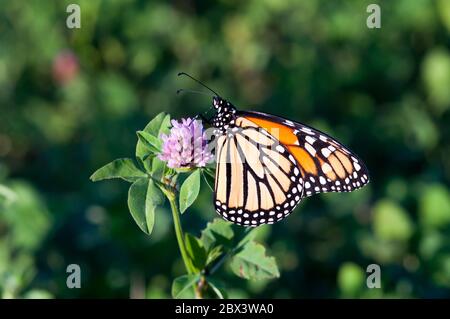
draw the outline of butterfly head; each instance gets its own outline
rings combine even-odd
[[[212,125],[222,133],[224,133],[230,126],[234,124],[235,118],[236,108],[229,102],[225,100],[218,96],[214,96],[213,99],[213,106],[216,111],[216,113],[212,120]]]

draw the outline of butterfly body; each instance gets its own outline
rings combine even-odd
[[[303,124],[265,113],[239,111],[228,101],[216,96],[212,99],[216,114],[211,121],[216,138],[216,173],[214,201],[217,213],[227,220],[237,224],[254,227],[263,224],[272,224],[283,219],[289,215],[304,197],[323,192],[347,192],[360,188],[369,182],[367,168],[355,154],[328,135]]]

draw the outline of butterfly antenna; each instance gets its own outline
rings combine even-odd
[[[199,94],[209,96],[209,94],[205,93],[205,92],[193,90],[187,89],[178,89],[176,93],[179,94],[183,92],[190,93]]]
[[[179,74],[178,72],[178,76],[182,76],[182,75],[186,76],[190,78],[204,87],[210,91],[216,95],[214,96],[220,96],[219,94],[203,83],[190,75],[184,72],[180,72]]]

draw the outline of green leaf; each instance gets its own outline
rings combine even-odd
[[[349,262],[342,264],[339,270],[337,279],[338,285],[343,294],[347,297],[355,297],[359,291],[363,288],[365,280],[365,274],[362,268],[356,264]]]
[[[437,184],[433,184],[426,186],[422,193],[420,200],[419,211],[420,223],[427,227],[438,228],[443,228],[450,224],[450,194],[448,188],[443,185]]]
[[[422,66],[422,76],[424,81],[426,92],[431,103],[431,106],[437,114],[441,114],[449,108],[450,104],[450,91],[447,89],[450,82],[450,52],[444,48],[437,47],[429,51],[423,61]]]
[[[183,183],[180,189],[179,202],[180,209],[181,213],[185,212],[187,208],[191,206],[197,197],[199,193],[200,187],[200,182],[201,174],[200,170],[195,170]]]
[[[152,119],[142,131],[152,135],[152,136],[157,137],[162,133],[168,133],[170,125],[170,115],[166,114],[162,112]],[[142,141],[138,140],[136,147],[136,157],[143,158],[148,152],[148,147],[144,145]]]
[[[172,292],[172,297],[178,299],[191,299],[195,298],[194,290],[194,286],[199,279],[199,275],[185,275],[178,277],[173,281],[172,285],[171,294]]]
[[[9,188],[1,184],[0,185],[0,204],[3,203],[8,204],[14,202],[17,198],[17,194]]]
[[[139,141],[140,141],[151,151],[155,153],[159,153],[161,150],[162,142],[160,138],[152,135],[144,131],[138,131],[137,133]]]
[[[212,192],[214,192],[214,177],[209,174],[206,170],[202,169],[202,174],[206,183]]]
[[[234,233],[231,224],[220,218],[216,218],[213,222],[208,223],[206,228],[202,232],[201,239],[205,248],[209,251],[215,247],[221,245],[226,248],[232,248]]]
[[[226,292],[224,288],[223,289],[223,284],[214,280],[214,279],[209,278],[207,282],[208,282],[208,284],[211,288],[212,291],[216,294],[219,299],[225,299],[226,297]]]
[[[223,254],[223,246],[219,245],[220,246],[215,246],[215,247],[208,251],[206,263],[206,265],[208,265],[214,261]]]
[[[240,252],[233,256],[230,265],[233,272],[238,276],[245,279],[258,280],[276,278],[280,276],[279,271],[274,257],[270,257],[266,256],[265,248],[261,244],[251,241],[246,244]]]
[[[155,211],[158,206],[163,204],[164,200],[164,196],[160,190],[151,179],[141,178],[133,183],[129,189],[128,198],[128,206],[131,214],[141,230],[147,234],[151,234],[154,225],[155,215]]]
[[[390,200],[380,200],[375,204],[373,218],[374,231],[377,237],[384,240],[392,240],[407,241],[413,234],[414,230],[414,226],[407,212],[399,205],[395,202]]]
[[[159,128],[159,130],[157,136],[159,137],[160,134],[169,134],[171,126],[171,122],[170,124],[171,118],[169,114],[166,114],[166,115],[163,120]],[[150,131],[149,133],[151,133]]]
[[[123,158],[121,159],[117,159],[107,164],[96,171],[91,175],[90,179],[94,182],[106,179],[120,178],[127,181],[132,182],[136,181],[138,179],[146,176],[146,173],[142,171],[138,168],[133,160],[129,158]]]
[[[164,175],[166,168],[166,163],[158,158],[156,157],[152,159],[152,177],[157,180],[160,181],[161,181],[164,176]]]
[[[193,265],[196,269],[196,270],[200,272],[204,268],[206,264],[206,260],[207,256],[205,248],[204,249],[203,244],[199,239],[192,235],[186,232],[185,237],[185,243],[188,254],[191,260]]]

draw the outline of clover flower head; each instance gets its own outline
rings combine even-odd
[[[213,156],[207,147],[207,139],[201,121],[190,118],[171,121],[172,127],[169,134],[170,135],[160,134],[163,141],[162,152],[158,155],[159,159],[167,162],[168,167],[173,168],[182,168],[203,167],[214,158]]]

